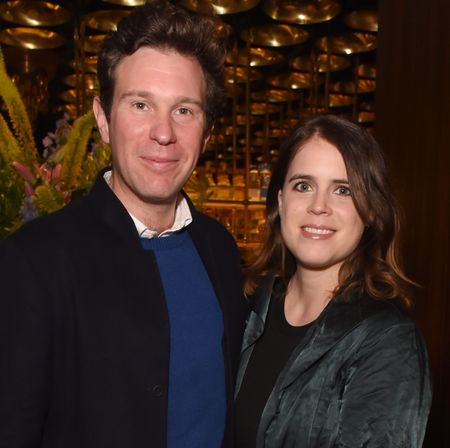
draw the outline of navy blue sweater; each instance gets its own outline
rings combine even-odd
[[[167,237],[148,239],[141,239],[143,248],[154,251],[164,289],[170,324],[170,353],[168,407],[168,423],[167,436],[168,448],[220,447],[224,429],[226,409],[224,370],[222,348],[223,325],[221,309],[207,273],[189,234],[185,230]]]

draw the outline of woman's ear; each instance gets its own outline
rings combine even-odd
[[[283,199],[282,192],[281,188],[278,192],[278,211],[280,215],[282,211]]]

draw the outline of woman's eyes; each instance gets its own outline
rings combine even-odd
[[[312,187],[307,182],[301,181],[303,182],[299,182],[294,185],[294,189],[295,189],[301,192],[307,192],[312,190]]]
[[[297,182],[294,186],[294,189],[300,192],[309,192],[313,190],[313,189],[312,185],[307,182],[303,181],[299,181],[301,182]],[[333,190],[333,194],[334,193],[341,196],[351,196],[351,191],[349,187],[344,185],[339,185]]]
[[[349,187],[345,186],[338,186],[335,191],[338,194],[344,196],[349,196],[351,195],[351,191]]]

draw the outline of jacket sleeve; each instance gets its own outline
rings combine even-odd
[[[0,448],[24,448],[41,446],[43,426],[47,407],[48,394],[51,335],[48,311],[42,305],[45,293],[39,283],[39,279],[29,264],[29,259],[17,249],[14,239],[8,238],[0,244],[0,286],[1,290],[0,301]]]
[[[359,352],[361,356],[347,368],[347,376],[342,394],[341,410],[337,427],[338,431],[335,448],[418,448],[422,446],[431,400],[431,383],[426,350],[422,337],[413,322],[409,322],[396,324],[365,341]]]

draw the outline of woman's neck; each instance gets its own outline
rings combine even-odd
[[[285,303],[285,312],[286,320],[292,325],[304,325],[316,319],[331,300],[334,289],[338,286],[338,276],[339,268],[323,270],[310,270],[299,266],[290,281],[287,289]]]

